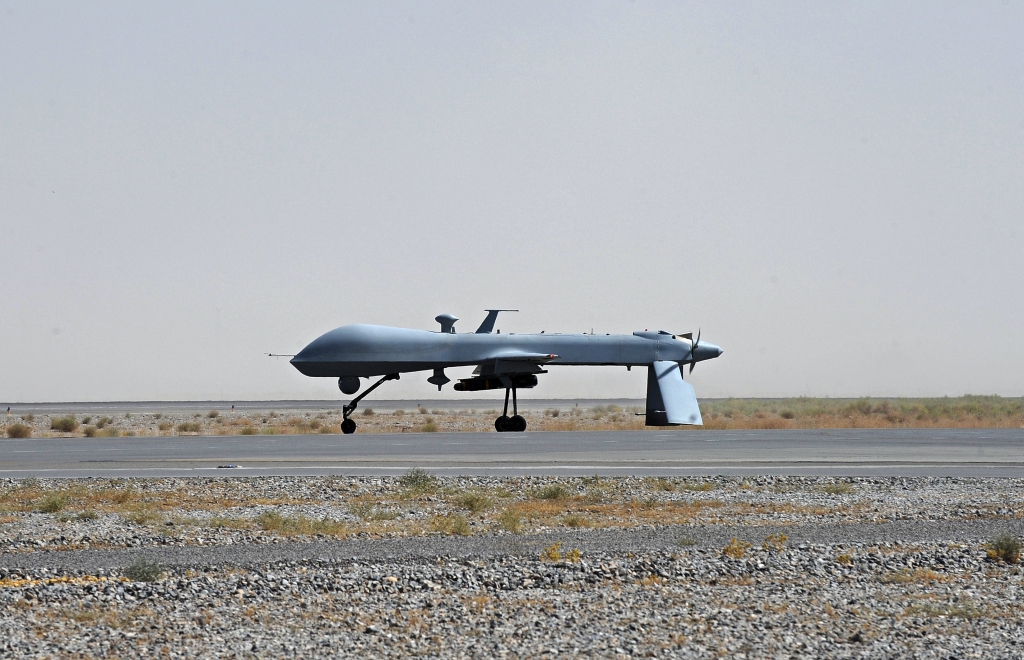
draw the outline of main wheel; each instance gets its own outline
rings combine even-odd
[[[509,421],[508,430],[512,432],[521,432],[525,431],[527,427],[527,423],[524,417],[519,415],[514,415]]]
[[[497,432],[504,432],[509,431],[510,418],[504,415],[499,417],[495,421],[495,428]]]
[[[356,423],[351,419],[345,419],[341,425],[341,429],[344,434],[350,434],[354,433],[357,427]]]

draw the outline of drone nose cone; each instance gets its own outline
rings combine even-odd
[[[694,361],[700,361],[712,359],[719,357],[724,352],[719,346],[702,341],[694,348],[693,353]]]

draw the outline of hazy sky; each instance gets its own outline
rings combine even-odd
[[[497,323],[503,332],[698,330],[726,353],[693,373],[698,396],[1024,395],[1024,3],[997,2],[845,3],[516,2],[510,3],[0,2],[0,400],[19,401],[341,397],[333,380],[307,378],[267,352],[293,353],[328,329],[357,321],[436,330],[435,314],[454,313],[460,330],[473,331],[488,307],[520,308]],[[645,370],[554,368],[528,397],[643,397]],[[380,389],[380,398],[437,397],[424,372]]]

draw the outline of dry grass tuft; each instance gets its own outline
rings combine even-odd
[[[44,513],[56,513],[64,509],[69,504],[69,497],[63,493],[48,493],[39,500],[38,510]]]
[[[51,418],[51,429],[59,432],[68,433],[74,432],[80,424],[74,416],[64,416],[64,417]]]
[[[465,517],[459,514],[454,513],[450,513],[445,515],[436,515],[431,518],[430,523],[430,527],[431,531],[438,532],[448,535],[454,535],[467,536],[471,534],[471,529],[469,524]]]
[[[1010,564],[1015,564],[1019,562],[1022,548],[1022,544],[1019,538],[1013,535],[1008,534],[1004,534],[995,538],[987,545],[986,550],[987,558],[991,561],[1001,561]]]
[[[549,500],[567,500],[570,496],[569,490],[562,484],[551,484],[537,491],[536,496],[538,499]]]
[[[762,543],[762,550],[780,552],[785,548],[785,543],[789,538],[783,533],[767,535]]]
[[[735,559],[741,559],[745,554],[746,550],[750,548],[751,544],[739,541],[734,536],[728,545],[725,546],[722,550],[722,554]]]
[[[341,537],[346,535],[347,531],[346,526],[342,522],[330,520],[325,517],[319,520],[301,516],[283,516],[275,511],[266,511],[255,518],[256,523],[262,530],[275,532],[286,536],[303,535],[321,535]]]
[[[31,437],[32,431],[31,427],[27,425],[19,423],[17,423],[6,426],[6,436],[13,439],[22,439]]]
[[[502,530],[517,534],[521,532],[522,520],[520,513],[515,508],[506,508],[501,513],[496,520],[496,526]]]
[[[350,512],[365,522],[392,520],[398,517],[399,513],[387,509],[379,508],[376,501],[370,499],[355,501],[350,507]]]
[[[543,549],[540,555],[541,562],[542,561],[558,562],[561,558],[561,547],[562,543],[559,541]]]
[[[931,569],[923,568],[915,569],[903,569],[887,573],[880,577],[879,581],[885,584],[901,584],[922,583],[936,581],[944,581],[949,579]]]
[[[149,561],[145,559],[140,558],[130,565],[124,570],[124,574],[129,580],[134,581],[153,582],[159,579],[163,569],[158,563]]]
[[[420,468],[416,467],[409,470],[406,474],[399,478],[399,483],[403,486],[415,492],[426,492],[436,490],[437,486],[437,480],[435,476],[429,472]]]
[[[480,492],[470,492],[462,495],[456,498],[455,503],[460,507],[466,509],[475,514],[481,513],[493,507],[493,500],[485,494]]]
[[[590,521],[584,516],[576,514],[569,514],[562,517],[561,522],[564,526],[572,528],[583,528],[590,527],[591,525]]]

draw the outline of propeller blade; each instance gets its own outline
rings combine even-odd
[[[693,372],[696,362],[694,352],[697,347],[699,343],[700,337],[700,329],[698,329],[697,338],[692,342],[691,349],[691,361],[689,367],[689,374]]]

